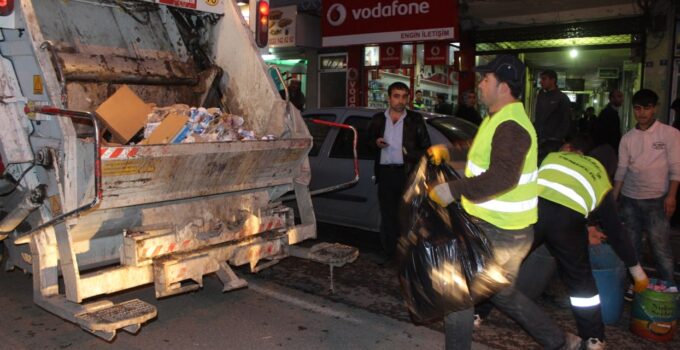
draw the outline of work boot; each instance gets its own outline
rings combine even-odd
[[[589,338],[586,342],[586,350],[604,350],[606,346],[606,342],[597,338]]]
[[[581,349],[582,341],[582,339],[578,336],[574,334],[569,332],[565,332],[565,341],[564,345],[559,349],[562,350],[577,350]]]
[[[624,300],[628,302],[632,302],[634,299],[634,295],[635,293],[633,289],[633,285],[630,285],[626,291],[624,293]]]
[[[474,314],[473,327],[474,330],[478,330],[481,326],[483,322],[483,320],[479,314]]]

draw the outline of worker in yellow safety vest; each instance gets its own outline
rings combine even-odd
[[[464,178],[446,183],[432,184],[428,194],[431,200],[444,207],[458,200],[476,226],[481,229],[492,244],[494,251],[494,262],[505,279],[514,281],[522,261],[529,251],[533,240],[533,225],[536,221],[538,197],[537,142],[534,128],[519,99],[524,89],[525,65],[513,55],[500,55],[488,64],[476,67],[476,71],[480,74],[479,92],[481,101],[487,106],[489,114],[482,122],[470,149]],[[510,285],[488,299],[497,307],[516,321],[546,349],[578,349],[582,340],[575,335],[564,332],[540,307]],[[470,349],[473,323],[473,308],[449,313],[444,320],[446,349]],[[427,150],[434,165],[449,159],[448,150],[442,145],[436,145]]]
[[[535,226],[535,246],[544,243],[556,260],[563,281],[568,289],[571,307],[577,323],[578,335],[586,341],[585,348],[589,350],[600,350],[605,348],[605,335],[600,306],[600,298],[590,265],[586,224],[587,219],[592,212],[600,217],[600,221],[615,250],[628,266],[635,282],[635,291],[644,291],[649,281],[637,260],[631,242],[624,237],[622,227],[618,219],[613,198],[608,194],[612,188],[608,175],[603,165],[596,159],[585,155],[592,147],[592,139],[586,134],[580,134],[575,136],[557,152],[548,154],[540,166],[538,176],[539,197],[538,210],[539,219]]]
[[[423,95],[422,90],[416,90],[415,94],[415,98],[413,102],[413,109],[417,111],[420,110],[425,110],[426,108],[423,98]]]

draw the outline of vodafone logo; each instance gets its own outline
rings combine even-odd
[[[386,48],[386,54],[389,56],[395,56],[395,48],[391,46]]]
[[[416,15],[430,13],[430,5],[428,1],[414,2],[406,4],[402,3],[398,0],[384,3],[379,1],[374,7],[370,7],[351,9],[351,18],[356,21],[361,20],[367,20]],[[346,8],[343,4],[337,3],[330,6],[326,14],[326,19],[331,26],[337,27],[345,23],[348,13]]]
[[[345,21],[347,16],[347,12],[346,8],[341,4],[337,3],[330,6],[326,15],[326,18],[329,24],[335,27],[342,25]]]
[[[359,76],[359,73],[357,69],[355,68],[350,68],[347,73],[347,76],[349,80],[358,80]]]
[[[439,47],[437,46],[433,46],[430,50],[430,52],[431,56],[435,56],[435,57],[439,56],[439,55],[441,51]]]

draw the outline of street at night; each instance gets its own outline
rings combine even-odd
[[[221,294],[221,286],[215,276],[206,276],[204,288],[199,291],[158,300],[153,297],[153,287],[149,286],[115,296],[111,300],[142,299],[158,307],[158,316],[143,326],[137,336],[121,331],[112,343],[108,343],[40,308],[32,302],[31,276],[18,271],[0,272],[0,287],[3,293],[0,297],[0,321],[4,326],[0,332],[0,349],[256,349],[441,349],[443,345],[442,322],[421,326],[413,325],[403,303],[394,264],[380,266],[374,262],[379,245],[376,233],[324,224],[319,225],[320,240],[346,243],[359,247],[362,255],[355,262],[334,270],[334,293],[330,291],[330,272],[328,266],[297,258],[285,258],[279,264],[253,275],[241,268],[237,272],[249,282],[248,288]],[[474,335],[474,349],[540,349],[538,345],[510,319],[494,310],[490,317]],[[645,349],[676,349],[680,344],[679,338],[669,343],[654,343],[632,334],[628,329],[630,318],[630,304],[626,304],[621,321],[607,328],[608,341],[614,349],[630,350]],[[566,295],[560,286],[551,287],[537,302],[565,329],[574,331],[575,327]],[[675,244],[680,241],[676,235]]]
[[[0,350],[158,349],[451,350],[680,350],[680,3],[675,0],[0,0]]]

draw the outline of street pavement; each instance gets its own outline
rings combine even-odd
[[[375,233],[329,225],[319,224],[320,240],[335,241],[361,247],[361,254],[358,260],[351,264],[334,270],[334,291],[329,290],[329,269],[316,263],[294,258],[283,260],[280,264],[259,273],[257,277],[312,294],[319,295],[331,300],[388,316],[409,323],[410,318],[402,299],[395,265],[379,265],[375,263],[375,255],[379,249],[379,241]],[[476,342],[497,349],[509,350],[522,349],[540,349],[537,343],[511,319],[495,309],[481,327],[475,331],[473,338]],[[620,319],[616,324],[606,326],[608,349],[625,350],[644,350],[680,349],[680,335],[676,335],[674,340],[668,343],[655,343],[635,335],[629,331],[631,311],[631,303],[626,303]],[[536,299],[537,304],[564,329],[573,333],[577,332],[574,318],[568,305],[569,301],[564,285],[556,278],[546,291],[544,295]],[[672,240],[676,257],[680,256],[680,237],[680,233],[675,229]],[[440,321],[425,326],[440,331],[443,327]]]
[[[200,291],[159,300],[154,299],[152,285],[114,296],[111,300],[120,301],[139,298],[158,306],[158,317],[142,327],[137,336],[120,331],[112,343],[108,343],[40,308],[32,302],[31,277],[19,271],[0,273],[0,349],[241,349],[443,349],[443,334],[437,331],[336,302],[304,292],[293,290],[251,275],[244,275],[250,284],[248,288],[221,294],[222,287],[215,277],[206,277],[204,288]],[[490,348],[476,344],[473,349],[483,350]]]
[[[373,233],[320,224],[319,229],[322,240],[339,241],[361,247],[362,254],[356,262],[334,270],[334,291],[330,290],[330,272],[327,266],[296,258],[285,259],[280,263],[255,275],[248,274],[245,268],[237,269],[237,273],[248,280],[250,288],[221,294],[221,284],[212,276],[205,277],[205,287],[200,291],[159,300],[155,299],[152,285],[108,298],[118,302],[135,298],[140,298],[158,307],[158,317],[145,325],[136,336],[121,331],[112,343],[108,343],[40,308],[33,303],[31,277],[18,271],[0,273],[0,349],[271,349],[443,349],[442,322],[418,326],[412,324],[402,299],[394,265],[377,265],[373,258],[380,245]],[[474,349],[539,349],[538,345],[510,319],[495,310],[474,336]],[[621,321],[607,327],[609,349],[680,349],[680,336],[670,343],[654,343],[632,334],[628,329],[630,318],[630,304],[626,304]],[[566,330],[576,332],[573,318],[558,284],[536,302]],[[680,232],[676,229],[673,234],[672,242],[676,256],[680,256]]]

